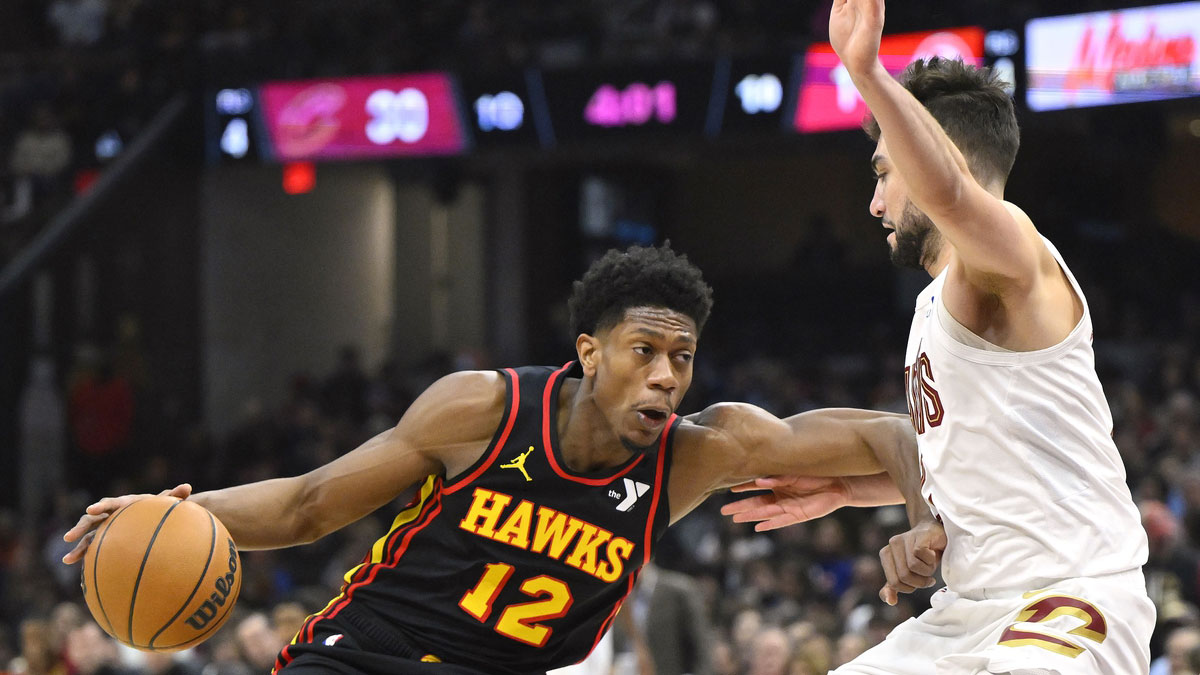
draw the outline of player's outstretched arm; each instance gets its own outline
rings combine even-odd
[[[746,467],[764,469],[762,474],[773,478],[756,478],[753,488],[749,482],[738,487],[745,489],[771,489],[771,494],[754,497],[727,507],[727,513],[745,521],[771,521],[765,528],[776,527],[822,516],[842,506],[870,506],[905,503],[912,523],[928,514],[920,492],[920,469],[915,436],[908,415],[853,409],[826,409],[807,412],[781,420],[748,405],[725,411],[730,418],[742,418],[737,436],[740,444],[750,447],[749,455],[741,461]],[[768,470],[787,465],[785,470]]]
[[[989,186],[995,194],[977,181],[963,155],[924,106],[888,73],[877,57],[884,20],[884,0],[835,0],[830,17],[830,40],[879,126],[886,146],[888,156],[876,159],[876,172],[883,182],[899,176],[907,185],[911,201],[934,222],[941,234],[955,247],[969,283],[997,292],[1026,289],[1038,279],[1038,273],[1044,266],[1044,248],[1031,222],[1019,209],[1002,201],[998,186]]]
[[[722,506],[721,513],[732,518],[736,522],[754,522],[756,531],[769,531],[819,518],[845,506],[864,507],[898,504],[905,500],[889,473],[882,472],[874,475],[839,477],[784,476],[768,476],[734,486],[730,491],[759,493]]]
[[[463,372],[449,375],[436,382],[417,399],[394,428],[379,435],[332,462],[300,476],[274,479],[190,495],[191,487],[183,484],[168,493],[174,496],[192,499],[209,510],[223,522],[240,549],[278,548],[311,542],[364,516],[395,499],[408,488],[431,474],[455,473],[473,463],[500,423],[504,408],[505,386],[502,374],[491,372]],[[63,558],[68,565],[82,558],[95,528],[109,515],[125,505],[150,495],[130,495],[103,499],[89,507],[76,525],[63,538],[79,544]]]
[[[687,451],[677,453],[671,476],[673,517],[681,517],[712,493],[765,476],[868,477],[900,467],[901,457],[911,456],[912,467],[916,465],[915,438],[907,416],[866,410],[834,409],[810,411],[783,420],[758,407],[742,403],[720,403],[688,417],[680,432]],[[850,503],[849,499],[867,499],[866,493],[849,491],[862,479],[830,482],[827,487],[834,505],[822,507],[831,510]],[[874,495],[869,503],[902,503],[902,493],[873,478]],[[805,498],[819,497],[808,490]]]

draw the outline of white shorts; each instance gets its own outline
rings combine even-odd
[[[1146,594],[1141,570],[1100,578],[1078,578],[1055,583],[1053,587],[1025,593],[1013,592],[980,599],[969,599],[943,588],[931,598],[931,609],[895,628],[884,641],[833,672],[837,675],[969,675],[998,674],[1025,675],[1145,675],[1149,669],[1149,640],[1155,624],[1155,608]]]

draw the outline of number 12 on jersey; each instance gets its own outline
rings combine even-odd
[[[566,582],[543,574],[524,580],[519,587],[520,592],[536,599],[530,602],[513,604],[506,607],[497,619],[494,630],[504,636],[535,647],[544,647],[554,629],[538,623],[564,616],[574,600]],[[461,608],[479,621],[486,622],[492,611],[494,602],[513,574],[514,566],[504,563],[487,564],[484,573],[475,586],[466,592],[459,602]]]

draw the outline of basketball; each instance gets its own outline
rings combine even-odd
[[[88,608],[101,628],[118,641],[143,651],[172,652],[195,646],[215,633],[231,614],[241,586],[240,560],[234,543],[223,524],[199,504],[166,496],[158,496],[131,503],[111,515],[97,530],[83,560],[81,583]]]

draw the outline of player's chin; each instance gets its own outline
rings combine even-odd
[[[649,454],[656,451],[662,431],[652,433],[643,430],[638,430],[621,438],[622,443],[626,449],[635,454]]]

